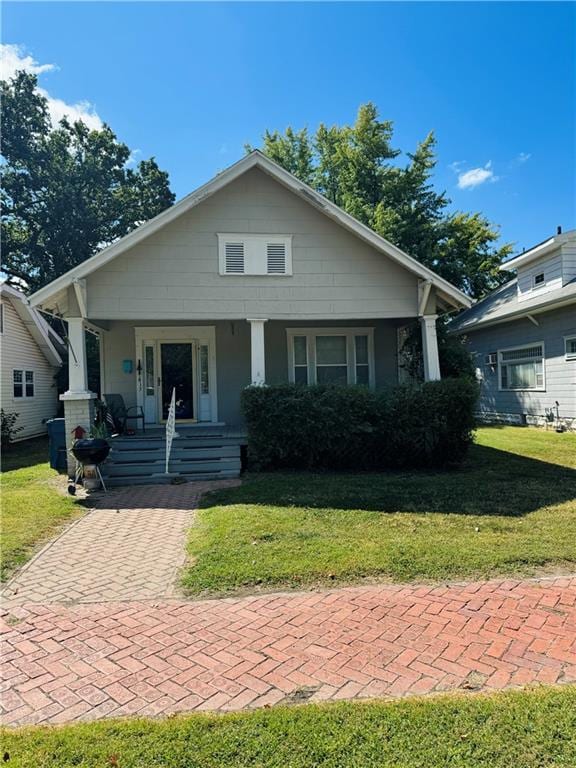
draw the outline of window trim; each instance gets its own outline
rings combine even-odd
[[[316,350],[315,337],[320,336],[346,336],[347,364],[347,386],[356,386],[356,351],[355,336],[367,336],[368,345],[368,388],[375,389],[375,381],[374,327],[339,327],[331,326],[328,327],[287,328],[288,378],[289,383],[295,383],[295,370],[294,337],[301,336],[306,337],[308,385],[313,385],[317,383],[316,374]]]
[[[497,368],[498,372],[498,390],[504,392],[520,392],[524,391],[529,392],[541,391],[546,391],[546,362],[545,345],[544,341],[535,341],[498,349],[497,354],[498,364]],[[502,386],[502,365],[512,362],[520,362],[518,361],[508,361],[503,363],[502,358],[502,353],[517,350],[527,349],[536,346],[540,346],[542,350],[541,361],[542,359],[542,374],[543,382],[542,386],[532,387],[511,388]]]
[[[545,271],[540,271],[532,275],[532,289],[537,290],[545,286],[547,282],[546,279],[546,275]],[[536,279],[542,275],[542,281],[537,283]]]
[[[36,394],[36,386],[35,371],[32,369],[28,369],[12,368],[12,401],[19,402],[23,400],[31,400],[35,398]],[[19,371],[22,375],[22,381],[20,382],[22,387],[22,395],[17,397],[14,393],[14,386],[16,382],[14,380],[14,374]],[[33,395],[26,395],[26,387],[27,383],[31,383],[33,388]],[[32,382],[26,382],[26,374],[32,374]]]
[[[576,341],[576,334],[570,334],[563,337],[564,345],[564,359],[567,361],[576,361],[576,352],[572,353],[568,353],[567,348],[567,341]]]
[[[284,278],[293,276],[292,263],[292,235],[265,233],[217,233],[218,243],[218,254],[219,272],[220,276],[242,278],[247,277]],[[242,242],[244,246],[244,272],[226,272],[226,242]],[[285,262],[286,272],[280,273],[267,271],[267,250],[266,245],[269,243],[285,245]],[[262,260],[262,267],[264,271],[255,271],[250,264]],[[250,241],[256,244],[256,248],[250,248]]]

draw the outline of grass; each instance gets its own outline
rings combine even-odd
[[[160,721],[139,719],[108,721],[59,727],[33,727],[3,732],[2,751],[8,754],[11,768],[244,768],[510,768],[572,768],[576,763],[576,687],[567,686],[484,695],[456,695],[391,702],[349,703],[274,708],[236,714],[179,716]]]
[[[40,545],[56,534],[61,525],[79,513],[80,507],[70,498],[63,495],[54,487],[53,482],[57,476],[47,463],[48,443],[45,438],[15,443],[3,454],[2,495],[2,540],[0,578],[3,582],[21,565],[30,558]]]
[[[513,427],[486,427],[478,430],[477,441],[462,468],[449,472],[339,474],[279,473],[249,476],[243,486],[207,496],[189,538],[190,565],[183,574],[183,584],[190,594],[227,594],[249,590],[354,583],[373,578],[398,581],[485,578],[501,574],[529,575],[559,569],[573,569],[576,562],[576,435]]]

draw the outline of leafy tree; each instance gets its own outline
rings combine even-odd
[[[510,277],[498,269],[503,260],[512,250],[511,245],[497,246],[499,230],[479,213],[454,213],[449,210],[450,201],[445,192],[437,192],[432,182],[436,162],[434,134],[430,133],[417,147],[415,151],[407,154],[408,162],[403,165],[396,161],[401,152],[392,146],[393,124],[389,121],[379,121],[375,105],[368,103],[360,107],[354,124],[329,127],[321,123],[313,137],[304,129],[298,131],[288,128],[285,133],[266,131],[263,137],[263,152],[355,217],[475,298],[479,298]]]
[[[0,84],[3,106],[1,122],[3,141],[2,151],[3,169],[2,211],[3,270],[11,282],[32,290],[36,290],[132,230],[140,223],[156,215],[175,202],[169,187],[168,174],[160,169],[153,158],[141,161],[135,169],[127,167],[131,152],[106,125],[100,130],[91,130],[81,121],[71,123],[65,118],[56,126],[51,125],[46,98],[37,90],[37,77],[20,71],[13,79]]]
[[[465,338],[448,334],[446,324],[438,321],[437,328],[438,352],[439,356],[440,370],[442,378],[457,378],[462,377],[476,379],[474,358],[467,347]],[[421,380],[424,375],[424,362],[421,330],[418,323],[414,323],[409,327],[400,350],[401,365],[413,380]]]

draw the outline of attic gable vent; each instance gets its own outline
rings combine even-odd
[[[225,242],[225,270],[226,274],[244,274],[244,242]]]
[[[286,243],[267,243],[267,274],[286,274]]]
[[[218,233],[219,274],[223,275],[240,276],[284,277],[292,275],[292,236],[288,235],[266,234],[248,234],[230,233],[222,234]]]

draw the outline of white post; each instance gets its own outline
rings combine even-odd
[[[68,393],[83,393],[88,391],[87,374],[87,365],[85,333],[83,318],[68,318],[68,339],[69,343],[68,348],[69,384]]]
[[[264,331],[264,323],[268,321],[265,319],[247,319],[251,326],[251,383],[254,385],[261,385],[265,384],[265,354]]]
[[[74,433],[77,427],[81,427],[89,434],[94,421],[94,400],[97,395],[88,391],[87,370],[87,361],[84,324],[82,318],[67,318],[68,326],[68,353],[69,383],[68,390],[59,398],[64,404],[66,443],[69,452],[74,440]],[[72,455],[68,452],[68,472],[71,478],[74,474],[76,463]]]
[[[425,381],[439,380],[441,378],[440,371],[438,348],[436,328],[436,323],[437,315],[426,315],[420,318],[422,337],[423,352],[424,374]]]

